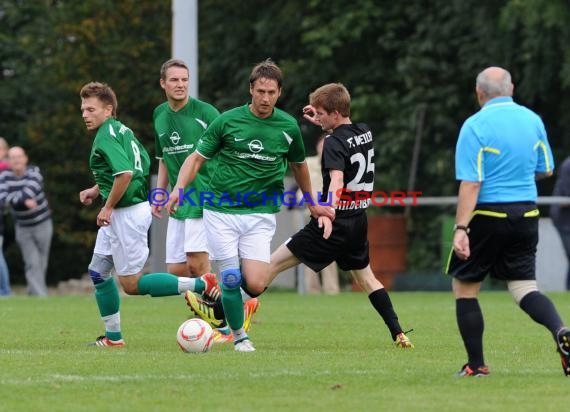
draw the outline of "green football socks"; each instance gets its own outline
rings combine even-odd
[[[231,329],[235,331],[243,327],[244,317],[243,303],[239,286],[236,288],[227,288],[222,283],[222,304],[227,321]]]
[[[138,282],[138,290],[140,295],[145,295],[149,294],[153,297],[159,297],[176,295],[180,294],[178,287],[178,277],[168,273],[153,273],[141,276]]]
[[[106,334],[107,338],[114,340],[120,340],[122,337],[120,326],[120,302],[119,291],[114,279],[110,277],[103,282],[95,285],[95,298],[102,318],[105,324]]]

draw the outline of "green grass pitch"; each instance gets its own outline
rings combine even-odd
[[[416,347],[410,351],[395,348],[384,325],[363,293],[346,293],[336,296],[301,296],[291,292],[269,291],[262,298],[250,335],[257,348],[256,353],[235,353],[230,344],[216,346],[207,354],[184,354],[177,346],[175,336],[178,325],[190,315],[183,298],[124,297],[121,309],[123,329],[128,346],[122,349],[89,347],[85,345],[103,331],[93,296],[57,296],[41,299],[18,296],[0,300],[0,411],[356,411],[454,411],[468,409],[491,411],[559,411],[567,405],[570,382],[563,374],[553,340],[544,328],[533,323],[513,302],[507,292],[482,292],[480,300],[486,320],[485,345],[486,361],[492,371],[490,377],[457,379],[452,376],[466,360],[455,322],[454,301],[450,292],[401,292],[390,294],[403,326],[414,329],[410,336]],[[570,294],[548,294],[556,303],[563,317],[570,322]]]

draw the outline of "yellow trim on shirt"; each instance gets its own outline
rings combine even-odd
[[[479,182],[483,180],[482,175],[482,169],[483,153],[486,152],[492,153],[498,155],[500,154],[500,150],[490,147],[484,147],[479,150],[479,152],[477,156],[477,169]]]
[[[546,171],[547,173],[552,171],[552,168],[549,161],[548,150],[545,143],[543,141],[539,140],[534,146],[534,150],[537,150],[538,148],[542,149],[545,160]]]

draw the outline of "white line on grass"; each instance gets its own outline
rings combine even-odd
[[[110,382],[114,383],[121,382],[151,381],[162,380],[170,381],[175,380],[191,381],[204,378],[204,371],[199,374],[153,374],[119,375],[87,375],[65,374],[52,374],[41,377],[18,379],[13,378],[0,380],[0,385],[34,385],[46,383],[63,382]],[[306,376],[310,372],[296,370],[285,369],[268,372],[244,372],[251,378],[269,378],[283,376]],[[343,371],[342,375],[363,375],[378,374],[379,370],[369,370],[355,369],[348,371]],[[223,375],[224,379],[233,379],[243,378],[243,374],[229,373],[226,371],[220,371],[214,375]],[[311,376],[329,376],[339,373],[326,370],[320,371],[310,371]]]

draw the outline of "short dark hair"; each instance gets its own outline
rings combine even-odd
[[[186,69],[189,74],[189,69],[186,63],[183,61],[179,59],[169,59],[161,66],[160,73],[160,78],[164,80],[166,79],[166,73],[169,68],[174,67],[178,67]]]
[[[118,102],[115,94],[111,87],[105,83],[97,82],[90,82],[83,86],[80,92],[80,97],[84,99],[85,98],[96,97],[102,102],[107,105],[111,105],[113,109],[112,112],[112,116],[116,118],[116,114],[118,107]]]
[[[265,78],[275,80],[277,83],[280,89],[282,85],[283,75],[281,69],[277,65],[271,58],[267,58],[267,59],[259,63],[253,68],[249,79],[250,85],[253,85],[255,81],[261,78]]]

